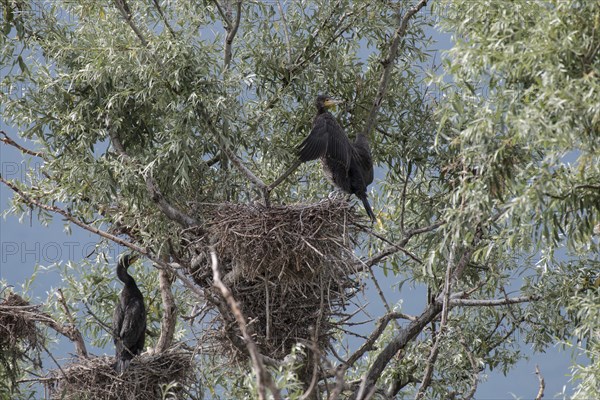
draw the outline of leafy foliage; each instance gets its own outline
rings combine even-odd
[[[2,35],[3,87],[15,89],[2,98],[1,115],[23,138],[34,140],[44,162],[40,172],[12,185],[41,204],[59,204],[89,226],[107,231],[155,254],[177,260],[183,256],[182,228],[159,209],[147,185],[150,176],[166,200],[204,225],[206,203],[252,203],[262,196],[228,152],[265,182],[273,182],[294,159],[294,146],[309,133],[315,94],[326,93],[344,100],[336,116],[350,136],[364,131],[372,109],[377,111],[376,129],[369,133],[378,178],[370,195],[379,220],[375,235],[356,242],[355,252],[367,262],[394,243],[403,244],[374,264],[384,267],[390,287],[407,283],[430,291],[424,311],[450,293],[469,300],[506,299],[514,291],[530,300],[515,304],[446,307],[439,320],[435,316],[386,363],[375,392],[397,398],[412,398],[421,389],[432,399],[471,392],[484,371],[507,371],[523,357],[517,337],[539,350],[557,342],[582,341],[591,366],[574,366],[578,397],[597,397],[599,355],[598,348],[597,288],[581,283],[598,275],[600,207],[600,6],[590,1],[505,2],[500,0],[444,1],[413,15],[378,105],[379,88],[391,42],[405,13],[418,2],[325,1],[249,2],[219,1],[135,2],[93,0],[38,2],[3,0]],[[71,307],[79,314],[80,328],[93,344],[104,348],[111,340],[79,302],[86,299],[100,320],[108,321],[115,297],[112,269],[99,257],[95,263],[60,266]],[[229,365],[200,349],[197,396],[252,398],[259,389],[244,365]],[[270,194],[273,203],[313,202],[328,190],[317,165],[308,164]],[[345,382],[364,377],[412,322],[392,322],[346,373]],[[150,331],[158,337],[161,303],[156,271],[145,270],[135,274],[147,294]],[[276,383],[291,398],[300,397],[307,382],[290,363],[269,368]],[[444,58],[443,69],[428,69],[434,55],[429,31],[433,23],[453,36],[453,45]],[[174,292],[180,316],[196,313],[192,290],[177,283]],[[196,332],[204,327],[179,318],[177,340],[193,347]],[[8,212],[25,214],[31,204],[24,196],[16,195]],[[347,337],[341,333],[336,348],[344,359],[355,351],[342,345]],[[323,369],[339,365],[334,357],[325,357]],[[299,346],[293,356],[301,360],[308,347]],[[225,372],[208,372],[208,365],[223,367]],[[47,221],[52,214],[43,209],[38,217]],[[117,149],[113,137],[118,137],[124,151]],[[428,364],[434,367],[427,386]]]

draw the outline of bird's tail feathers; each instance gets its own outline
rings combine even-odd
[[[361,200],[367,213],[372,222],[376,221],[376,217],[373,211],[367,198],[366,194],[363,196],[361,196]]]
[[[130,363],[131,360],[127,359],[119,358],[117,358],[115,366],[115,370],[118,374],[122,374],[128,367]]]

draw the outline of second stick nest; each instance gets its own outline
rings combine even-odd
[[[191,240],[188,247],[194,260],[192,273],[198,283],[208,287],[212,281],[211,263],[207,248],[210,241],[217,256],[223,282],[231,291],[247,320],[262,354],[277,359],[285,357],[296,343],[310,345],[316,342],[322,350],[328,348],[336,319],[360,287],[357,276],[360,264],[354,254],[358,218],[349,202],[325,200],[318,203],[272,206],[224,203],[217,205],[211,210],[208,233],[203,240]],[[220,307],[218,316],[213,322],[214,329],[210,336],[231,352],[234,359],[245,359],[239,341],[239,331],[226,307]]]

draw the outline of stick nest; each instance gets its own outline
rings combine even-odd
[[[21,373],[18,361],[31,360],[35,366],[40,366],[40,352],[43,348],[44,338],[41,332],[36,326],[35,322],[39,320],[40,314],[38,310],[39,306],[32,305],[16,293],[8,293],[5,298],[0,301],[0,363],[4,369],[6,382],[0,386],[16,386]]]
[[[170,392],[176,392],[193,380],[192,356],[188,353],[174,352],[168,352],[155,355],[143,354],[134,358],[125,372],[121,376],[114,371],[114,357],[107,357],[79,358],[74,362],[58,370],[52,370],[44,380],[44,384],[50,399],[62,399],[69,400],[74,399],[133,400],[152,400],[164,398],[165,385],[174,385]]]
[[[42,339],[39,331],[35,323],[38,318],[38,310],[39,306],[32,305],[16,293],[9,293],[0,303],[0,352],[4,352],[9,350],[13,350],[23,344],[28,348],[38,348]]]
[[[334,317],[340,313],[359,288],[357,259],[353,252],[357,230],[356,225],[358,218],[351,205],[345,200],[325,200],[317,203],[265,207],[261,205],[223,203],[212,208],[208,223],[208,234],[201,239],[191,240],[188,247],[192,254],[192,273],[198,283],[206,287],[212,285],[212,272],[208,244],[212,244],[216,253],[223,282],[228,286],[247,320],[262,354],[277,359],[285,357],[296,343],[310,344],[316,341],[323,350],[329,346],[332,333]],[[220,341],[220,349],[229,349],[233,359],[241,361],[247,358],[239,342],[240,335],[237,325],[224,307],[218,307],[218,316],[213,322],[215,328],[208,338]],[[221,296],[215,291],[214,299]]]

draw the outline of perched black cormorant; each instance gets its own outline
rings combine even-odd
[[[358,134],[354,143],[351,143],[343,129],[338,123],[328,109],[338,104],[328,96],[319,95],[316,100],[317,114],[313,121],[312,129],[309,135],[298,147],[300,161],[305,162],[317,159],[321,159],[325,175],[336,187],[347,193],[356,195],[362,202],[370,219],[374,221],[376,218],[367,199],[367,187],[373,180],[373,164],[368,139],[362,134]]]
[[[115,309],[113,317],[113,333],[116,352],[115,354],[116,362],[115,368],[118,373],[123,373],[134,356],[140,354],[144,347],[146,324],[146,313],[143,296],[136,284],[132,276],[127,273],[127,268],[139,257],[131,254],[124,254],[119,259],[117,267],[117,276],[124,283],[124,287],[121,292],[119,301]]]

